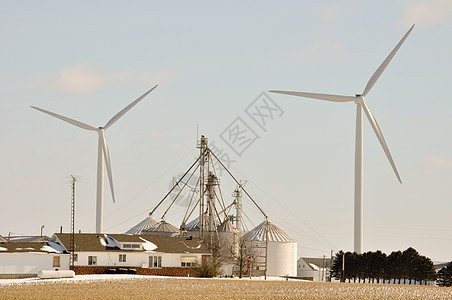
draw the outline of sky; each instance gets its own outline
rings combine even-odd
[[[204,134],[238,179],[247,180],[246,189],[272,221],[298,241],[298,256],[321,257],[340,250],[353,251],[353,211],[355,107],[352,103],[335,103],[268,93],[269,90],[289,90],[348,95],[361,93],[372,74],[411,26],[417,25],[365,100],[378,121],[404,184],[398,182],[384,153],[368,122],[364,118],[364,251],[381,250],[386,253],[413,247],[421,254],[437,261],[450,261],[452,245],[450,218],[452,187],[452,101],[448,100],[452,65],[452,4],[448,0],[398,1],[248,1],[211,2],[119,1],[38,1],[3,1],[0,13],[0,138],[1,142],[0,203],[0,235],[39,235],[41,226],[45,235],[70,230],[71,196],[70,175],[76,175],[76,230],[94,233],[97,156],[97,135],[68,124],[30,108],[37,106],[97,127],[105,125],[112,116],[156,84],[155,90],[106,131],[112,166],[116,204],[105,184],[104,228],[106,232],[124,232],[145,218],[168,191],[172,178],[185,171],[198,155],[197,135]],[[225,202],[232,202],[233,182],[224,173],[220,177]],[[176,205],[166,216],[167,221],[179,227],[184,210],[183,205]],[[263,222],[263,215],[244,197],[244,207],[255,225]],[[239,140],[228,134],[238,128],[248,133]],[[158,220],[165,209],[164,205],[154,215]]]

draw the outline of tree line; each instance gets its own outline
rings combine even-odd
[[[436,272],[432,261],[428,257],[422,256],[414,249],[411,247],[403,251],[393,251],[389,256],[379,250],[374,252],[369,251],[362,254],[341,251],[335,254],[331,271],[331,276],[341,281],[358,282],[388,282],[400,284],[403,279],[403,284],[411,284],[417,282],[421,284],[427,284],[427,281],[436,281]],[[345,257],[344,268],[343,272],[343,261]]]

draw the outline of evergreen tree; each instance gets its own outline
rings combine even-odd
[[[341,280],[342,276],[342,262],[344,253],[342,250],[335,254],[334,260],[333,258],[333,263],[331,267],[331,276],[338,280]]]
[[[414,279],[420,283],[421,285],[423,281],[425,285],[428,281],[434,281],[436,278],[436,274],[434,266],[432,261],[428,258],[424,256],[418,256],[415,263],[416,264],[415,269],[415,275]]]
[[[383,253],[379,250],[377,250],[377,251],[373,253],[372,260],[372,264],[374,269],[373,274],[374,278],[376,278],[378,284],[380,281],[380,279],[385,279],[385,268],[387,257],[387,255]]]
[[[448,287],[452,286],[452,262],[449,262],[447,265],[440,269],[440,270],[437,275],[437,283],[439,286],[443,286]]]
[[[359,278],[362,271],[361,256],[355,252],[354,252],[349,255],[348,261],[346,260],[347,267],[349,271],[349,278],[354,280],[352,281],[356,283],[356,279]]]
[[[416,261],[419,257],[419,253],[413,248],[409,246],[402,254],[402,278],[404,279],[404,283],[406,283],[405,279],[409,279],[409,284],[411,284],[413,278],[414,279],[415,278],[416,270]]]
[[[402,277],[402,252],[400,251],[393,251],[387,258],[387,260],[385,266],[385,272],[388,280],[393,280],[393,283],[396,283],[396,279],[400,285],[400,280]]]

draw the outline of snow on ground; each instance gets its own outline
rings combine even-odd
[[[77,275],[73,278],[44,279],[39,279],[38,277],[19,279],[0,279],[0,285],[4,284],[8,285],[13,284],[28,284],[50,282],[62,282],[85,281],[108,280],[137,279],[166,278],[191,279],[196,279],[203,280],[212,278],[185,277],[177,277],[155,276],[140,275],[122,274],[99,274],[97,275]],[[241,279],[237,277],[231,278],[218,277],[213,279],[232,280],[265,280],[263,277],[244,277]],[[281,277],[276,277],[270,276],[266,280],[271,281],[283,281],[287,280],[292,281],[306,281],[296,279]]]

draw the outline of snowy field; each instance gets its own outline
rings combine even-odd
[[[194,299],[215,299],[219,298],[230,299],[285,299],[289,298],[308,299],[452,299],[452,288],[442,288],[434,286],[420,286],[369,284],[316,283],[280,278],[269,278],[265,281],[263,278],[223,279],[177,278],[169,277],[126,275],[82,275],[69,279],[62,279],[42,280],[35,278],[10,280],[6,279],[0,280],[0,299],[106,299],[110,298],[119,299]]]

